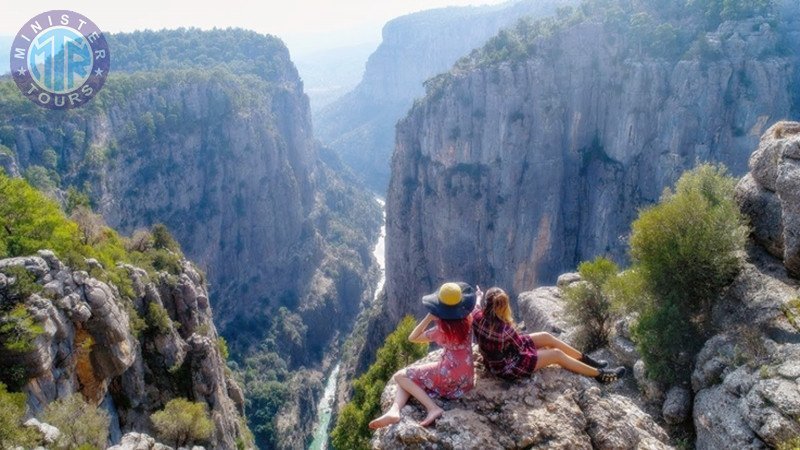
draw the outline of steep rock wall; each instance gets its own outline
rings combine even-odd
[[[748,155],[767,126],[790,113],[794,57],[774,51],[782,36],[762,17],[726,22],[704,37],[722,57],[710,59],[687,57],[672,61],[633,51],[627,37],[589,19],[533,40],[529,58],[456,69],[435,84],[398,127],[392,179],[387,200],[387,301],[384,314],[394,323],[406,312],[421,312],[419,297],[447,279],[462,279],[488,285],[500,285],[515,293],[555,281],[556,276],[575,267],[578,262],[603,254],[624,262],[625,240],[638,207],[657,201],[662,190],[698,161],[724,162],[735,175],[745,173]]]

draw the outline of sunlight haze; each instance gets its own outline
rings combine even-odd
[[[213,28],[239,27],[279,36],[285,41],[293,54],[304,53],[364,43],[379,43],[381,26],[393,18],[417,11],[440,7],[503,3],[502,0],[415,0],[393,1],[357,0],[342,2],[311,0],[300,0],[292,2],[251,2],[240,0],[232,0],[221,2],[179,0],[175,1],[144,0],[133,2],[101,1],[96,0],[72,1],[67,5],[59,1],[46,0],[29,4],[15,1],[13,9],[4,8],[4,14],[0,16],[0,36],[13,36],[27,20],[44,11],[65,8],[84,14],[95,22],[101,29],[113,32],[184,27]]]

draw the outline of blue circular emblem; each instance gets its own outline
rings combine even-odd
[[[10,57],[10,65],[13,78],[24,96],[40,106],[51,109],[66,109],[75,108],[87,103],[102,87],[107,77],[110,66],[110,54],[107,41],[101,31],[91,20],[76,12],[64,10],[54,10],[39,14],[23,26],[17,34],[12,45]]]

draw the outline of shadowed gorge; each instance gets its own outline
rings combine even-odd
[[[230,348],[248,392],[270,386],[280,392],[270,414],[257,414],[259,402],[247,403],[263,424],[254,427],[260,445],[276,445],[279,437],[270,429],[278,414],[288,414],[285,440],[303,442],[312,430],[315,398],[322,394],[318,375],[294,377],[295,370],[320,371],[323,357],[353,322],[362,302],[371,297],[374,262],[370,252],[380,224],[380,208],[342,172],[330,168],[322,159],[338,164],[313,139],[307,99],[286,47],[276,38],[242,30],[181,30],[111,35],[109,41],[115,49],[114,71],[98,97],[84,107],[63,113],[42,110],[16,94],[12,81],[2,81],[2,143],[7,173],[23,176],[37,187],[63,199],[69,188],[86,194],[97,211],[112,226],[126,233],[161,222],[168,226],[188,256],[205,269],[215,303],[215,319]],[[285,369],[270,373],[250,356],[274,358],[272,364]],[[310,403],[301,411],[280,409],[304,397]],[[170,49],[181,49],[176,59]]]
[[[330,5],[303,0],[289,6],[222,4],[209,19],[205,4],[177,0],[150,17],[102,25],[118,31],[153,26],[174,7],[188,10],[168,29],[106,33],[112,64],[102,89],[86,105],[64,110],[44,109],[21,94],[17,75],[0,74],[0,447],[134,450],[221,449],[646,449],[797,448],[800,443],[800,145],[800,10],[798,0],[519,0],[467,6],[468,0]],[[490,309],[443,323],[449,307],[480,285]],[[55,75],[72,76],[72,49],[39,62]],[[490,325],[514,344],[491,341]],[[40,54],[24,60],[32,74]]]

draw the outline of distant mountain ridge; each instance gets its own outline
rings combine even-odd
[[[407,15],[388,22],[383,29],[383,42],[369,58],[362,80],[352,91],[314,115],[316,137],[339,154],[343,161],[376,192],[384,193],[388,184],[390,160],[394,142],[395,123],[407,112],[414,100],[424,94],[423,81],[450,68],[456,60],[482,45],[502,28],[511,25],[523,16],[540,17],[555,14],[558,8],[575,4],[572,0],[523,0],[488,6],[440,8]]]

